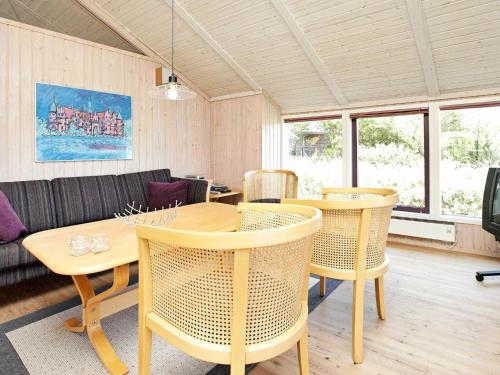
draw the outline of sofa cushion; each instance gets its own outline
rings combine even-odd
[[[22,245],[22,241],[23,241],[25,237],[23,237],[17,240],[6,244],[0,245],[0,271],[9,269],[38,263],[37,259]]]
[[[4,192],[8,199],[12,207],[26,228],[28,233],[33,233],[57,227],[57,224],[52,187],[49,180],[36,180],[35,181],[13,182],[6,182],[0,183],[0,191]]]
[[[164,182],[149,182],[148,189],[148,205],[151,210],[174,207],[177,205],[183,205],[187,204],[188,183],[185,181],[170,182],[172,183]]]
[[[8,199],[4,193],[0,190],[0,244],[4,244],[13,241],[17,239],[27,232],[26,228],[20,220],[17,214],[12,207]],[[186,190],[187,193],[187,187]]]
[[[170,169],[159,169],[161,170],[156,170],[133,173],[118,175],[117,177],[121,191],[126,203],[131,204],[135,202],[136,208],[142,207],[141,209],[148,206],[148,186],[149,182],[171,182]]]
[[[124,206],[122,196],[118,184],[116,176],[112,175],[104,176],[73,177],[69,178],[57,178],[52,181],[58,226],[66,226],[112,218],[114,214],[122,211]]]

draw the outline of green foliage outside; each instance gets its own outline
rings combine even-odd
[[[457,111],[446,111],[442,117],[442,124],[443,140],[446,145],[443,149],[443,158],[452,160],[459,163],[464,166],[480,167],[493,165],[496,163],[498,150],[495,150],[495,146],[493,137],[494,133],[479,120],[465,126],[459,112]]]
[[[326,121],[303,122],[297,123],[290,127],[289,145],[290,155],[297,156],[302,156],[301,150],[302,146],[314,146],[315,143],[318,142],[320,137],[324,137],[326,142],[326,148],[321,151],[314,152],[312,156],[314,160],[331,160],[342,156],[342,120],[324,120]],[[308,133],[312,131],[323,134],[320,136],[312,135]]]
[[[400,194],[400,204],[404,206],[419,207],[424,207],[424,149],[423,126],[423,115],[406,115],[402,116],[371,118],[362,118],[357,121],[358,133],[358,186],[387,187],[396,189]]]
[[[295,123],[289,127],[289,145],[288,162],[285,160],[285,166],[290,169],[294,170],[299,176],[299,196],[305,198],[321,198],[321,188],[324,186],[338,186],[342,183],[341,179],[342,173],[342,120],[329,120],[327,121],[319,121]]]
[[[441,128],[442,132],[441,143],[442,148],[441,189],[442,213],[446,214],[462,216],[480,217],[482,208],[482,198],[487,169],[499,165],[500,157],[500,108],[487,108],[469,109],[449,111],[443,111],[441,117]]]

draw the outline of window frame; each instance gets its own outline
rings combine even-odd
[[[430,143],[429,120],[429,108],[420,108],[417,109],[389,111],[360,113],[354,113],[350,114],[351,122],[351,144],[352,162],[351,169],[352,187],[358,187],[358,146],[358,119],[380,117],[388,117],[418,114],[423,114],[423,121],[424,157],[424,207],[417,207],[398,205],[393,209],[397,211],[408,212],[422,214],[430,214]]]
[[[496,106],[500,106],[500,94],[489,91],[483,94],[474,96],[452,96],[445,98],[416,100],[412,102],[383,102],[342,108],[329,110],[323,108],[308,111],[296,112],[282,112],[282,122],[291,122],[312,119],[342,118],[343,124],[343,186],[352,187],[352,169],[352,118],[361,113],[382,114],[391,114],[410,111],[429,110],[429,139],[430,187],[428,195],[430,199],[430,213],[424,213],[398,210],[394,215],[411,219],[420,219],[451,222],[463,224],[481,225],[481,218],[476,218],[461,216],[447,215],[441,214],[441,196],[442,192],[441,183],[441,127],[440,114],[441,110]],[[283,166],[283,158],[287,148],[285,147],[287,140],[286,131],[282,131],[280,146],[282,151],[281,166]]]
[[[327,116],[315,116],[307,117],[289,118],[283,119],[284,123],[291,123],[304,122],[312,121],[333,120],[337,120],[342,119],[342,115],[329,115]]]

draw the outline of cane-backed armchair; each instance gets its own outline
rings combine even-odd
[[[282,198],[297,198],[298,181],[298,177],[293,171],[283,170],[253,170],[245,173],[243,180],[243,198],[244,202],[275,203],[279,203]]]
[[[314,248],[311,263],[311,273],[315,274],[320,276],[320,295],[324,295],[326,291],[326,278],[354,281],[353,301],[352,336],[352,355],[354,363],[361,363],[363,359],[363,332],[364,288],[366,279],[375,279],[377,312],[380,319],[385,319],[385,312],[383,288],[383,274],[388,270],[389,260],[385,250],[392,209],[399,200],[398,193],[390,189],[354,188],[324,188],[322,192],[323,200],[283,200],[283,203],[291,203],[315,207],[322,210],[322,228],[315,238]]]
[[[148,226],[139,226],[137,232],[139,239],[139,374],[149,374],[151,355],[151,336],[153,331],[179,349],[200,360],[231,365],[231,375],[244,375],[246,364],[259,362],[276,356],[297,344],[301,374],[308,374],[307,327],[308,306],[307,301],[309,270],[314,235],[321,227],[321,212],[311,207],[292,205],[262,204],[239,204],[238,232],[195,232]]]

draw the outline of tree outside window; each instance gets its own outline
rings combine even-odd
[[[498,167],[500,163],[500,107],[483,107],[481,108],[467,108],[441,111],[441,194],[442,214],[456,216],[481,217],[483,192],[488,167]]]
[[[299,176],[299,190],[298,195],[302,198],[320,198],[322,187],[342,186],[342,119],[324,119],[326,120],[291,122],[287,123],[288,129],[288,151],[284,161],[284,168],[292,170]]]
[[[415,114],[400,114],[362,117],[352,120],[355,131],[353,138],[353,148],[356,152],[353,156],[354,170],[353,180],[356,185],[362,187],[381,187],[392,188],[398,191],[400,196],[400,204],[397,209],[418,212],[427,212],[428,208],[426,193],[426,176],[428,172],[426,165],[425,144],[425,123],[427,114],[419,113]]]

